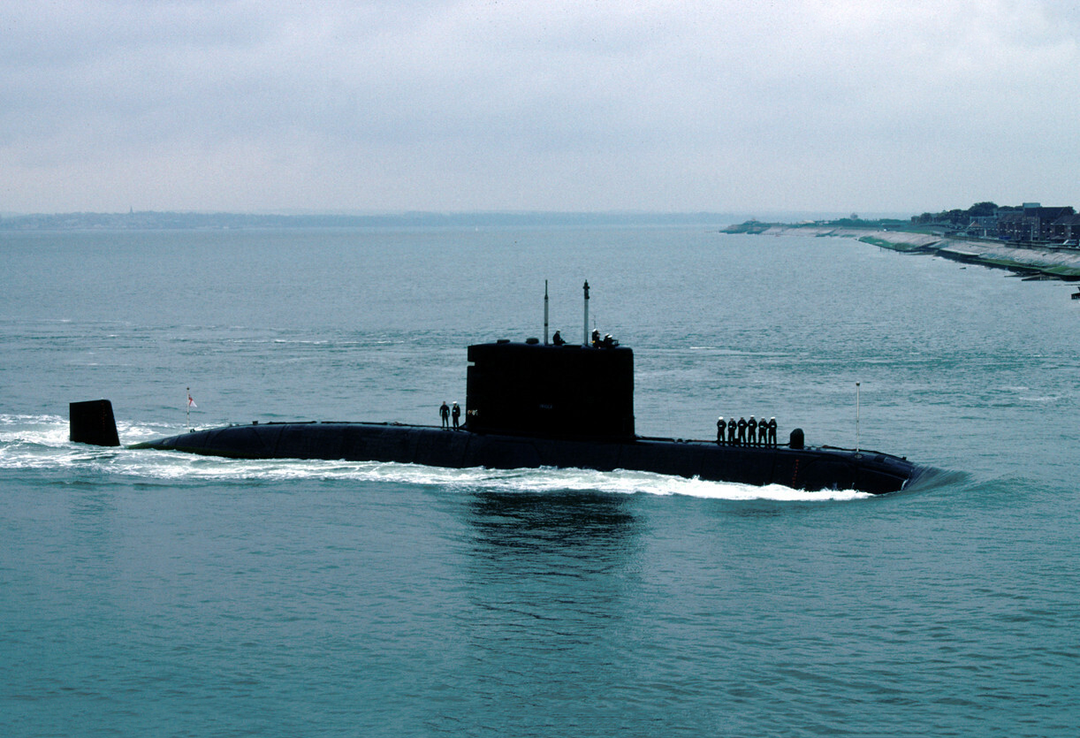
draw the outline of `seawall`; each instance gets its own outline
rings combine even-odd
[[[1025,274],[1072,281],[1080,280],[1080,250],[1037,247],[1017,247],[994,241],[948,238],[932,234],[824,225],[787,225],[771,224],[760,229],[739,231],[762,235],[806,237],[845,237],[901,252],[928,253],[955,260],[1008,269]]]

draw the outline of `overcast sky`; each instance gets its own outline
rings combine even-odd
[[[1080,4],[1072,0],[726,0],[671,2],[611,0],[438,0],[257,2],[253,0],[31,0],[0,5],[0,212],[37,212],[157,210],[244,211],[558,210],[923,212],[988,201],[1080,206]]]

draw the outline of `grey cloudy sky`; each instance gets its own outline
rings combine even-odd
[[[406,210],[911,211],[964,207],[980,200],[1080,205],[1080,5],[1073,0],[828,0],[669,2],[610,0],[415,0],[264,3],[251,0],[38,0],[2,4],[0,20],[0,212],[164,210],[251,211],[314,209],[357,212]]]

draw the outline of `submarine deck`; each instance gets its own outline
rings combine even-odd
[[[718,445],[715,441],[636,437],[623,440],[503,435],[426,426],[384,423],[310,421],[238,425],[195,431],[132,446],[138,448],[180,451],[199,454],[252,459],[285,458],[411,463],[450,468],[486,467],[500,469],[552,467],[593,469],[603,471],[622,469],[755,485],[779,484],[798,489],[854,489],[874,494],[898,491],[924,469],[896,456],[871,451],[809,446],[804,448]]]

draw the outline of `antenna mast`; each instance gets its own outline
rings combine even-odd
[[[548,345],[549,341],[548,331],[549,333],[549,308],[548,285],[548,280],[545,280],[544,311],[544,346]]]
[[[589,285],[586,279],[583,286],[584,292],[584,321],[583,344],[585,346],[589,346]]]
[[[860,449],[859,425],[860,393],[860,382],[856,382],[856,450],[857,453]]]

